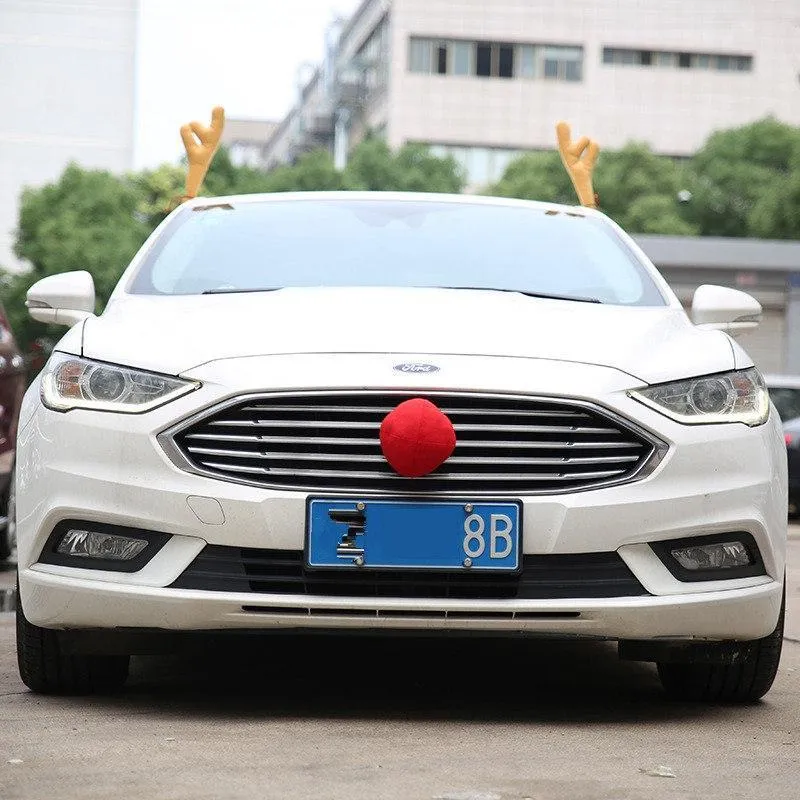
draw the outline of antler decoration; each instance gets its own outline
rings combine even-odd
[[[585,136],[573,143],[569,124],[562,121],[556,125],[558,145],[562,161],[572,181],[581,205],[592,208],[598,208],[599,200],[593,189],[592,182],[592,174],[599,151],[599,145]]]
[[[218,105],[212,110],[211,125],[207,127],[198,122],[194,121],[181,127],[180,132],[186,151],[189,165],[186,183],[186,194],[181,198],[181,202],[196,197],[209,168],[214,155],[218,147],[224,126],[224,109]]]

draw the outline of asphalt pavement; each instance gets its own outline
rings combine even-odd
[[[318,798],[322,800],[677,800],[794,800],[800,793],[800,528],[791,528],[788,579],[788,623],[781,666],[774,688],[761,703],[745,707],[672,703],[664,698],[652,665],[617,661],[614,645],[598,642],[320,638],[267,638],[234,647],[217,642],[195,655],[134,659],[132,678],[123,694],[106,698],[48,698],[30,694],[20,682],[15,665],[13,614],[0,612],[0,798],[124,799],[129,800]]]

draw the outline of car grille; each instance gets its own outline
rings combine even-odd
[[[648,594],[617,553],[524,555],[522,569],[518,574],[463,572],[447,573],[423,570],[406,571],[337,569],[327,570],[306,570],[302,551],[244,548],[208,544],[172,585],[172,588],[249,593],[350,597],[488,599],[550,599],[640,596]]]
[[[529,494],[563,492],[621,482],[632,478],[655,450],[654,443],[641,432],[585,404],[514,396],[443,393],[344,392],[271,395],[245,399],[212,411],[175,434],[173,441],[185,461],[185,467],[221,478],[271,487],[320,491],[425,493],[430,492],[468,495]],[[400,477],[389,466],[380,449],[379,430],[382,419],[403,400],[424,395],[451,418],[458,442],[452,456],[429,476],[411,479]]]

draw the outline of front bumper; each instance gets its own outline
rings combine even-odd
[[[21,600],[27,617],[36,624],[57,628],[120,628],[212,631],[270,629],[289,631],[299,629],[343,629],[498,632],[617,639],[723,639],[748,640],[767,635],[775,626],[781,603],[782,585],[772,580],[748,588],[672,596],[581,600],[491,601],[308,597],[295,595],[261,595],[212,592],[106,583],[27,570]]]
[[[336,597],[169,588],[207,545],[296,551],[303,550],[307,494],[225,482],[179,470],[158,445],[157,434],[201,409],[234,395],[227,387],[238,386],[237,393],[311,388],[304,376],[332,379],[344,362],[357,363],[361,373],[387,375],[398,357],[329,357],[294,356],[221,362],[191,376],[204,381],[202,389],[142,416],[77,411],[61,414],[38,407],[20,434],[18,454],[18,530],[21,603],[30,622],[50,628],[139,628],[181,630],[334,628],[488,631],[636,639],[754,639],[771,633],[778,617],[785,561],[786,469],[784,440],[776,415],[757,429],[742,425],[682,426],[627,397],[634,380],[616,371],[583,365],[547,365],[514,359],[485,359],[483,384],[471,391],[502,391],[576,398],[600,403],[669,443],[670,449],[653,473],[635,483],[567,494],[523,497],[523,548],[526,555],[617,553],[647,592],[644,596],[523,600]],[[39,555],[55,525],[68,518],[161,531],[172,537],[145,567],[133,573],[92,570],[39,563]],[[765,575],[688,584],[675,579],[647,543],[738,530],[752,534],[764,561]],[[456,362],[449,390],[463,388],[476,360],[465,358],[464,375]],[[252,374],[270,374],[269,389],[254,383]],[[407,376],[396,376],[394,386],[406,389]]]

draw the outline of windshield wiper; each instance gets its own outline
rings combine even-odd
[[[438,288],[464,290],[489,291],[509,292],[521,294],[530,297],[538,298],[601,304],[601,299],[590,297],[533,292],[519,289],[514,289],[490,287],[456,286],[448,286],[446,287],[435,287]]]
[[[204,295],[222,294],[237,293],[252,293],[276,291],[283,287],[248,288],[218,288],[205,290],[201,293]]]
[[[488,287],[458,286],[440,286],[435,288],[458,290],[491,291],[515,293],[535,298],[600,304],[603,302],[597,298],[591,297],[541,293],[515,289]],[[276,291],[284,287],[266,287],[262,288],[219,288],[204,290],[202,295],[245,293],[255,293]]]

